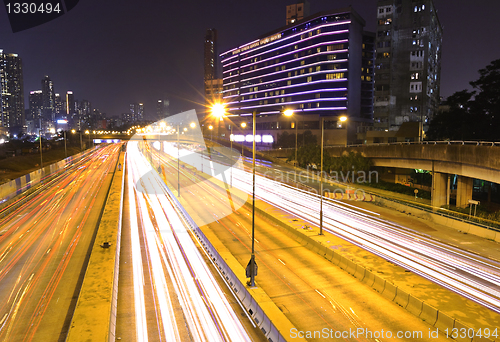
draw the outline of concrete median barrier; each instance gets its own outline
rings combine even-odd
[[[340,268],[347,271],[348,261],[348,259],[342,256],[340,256],[340,261],[338,265]]]
[[[466,331],[470,328],[458,320],[455,320],[455,324],[454,328],[459,332],[464,331]],[[463,335],[459,333],[457,334],[458,336],[453,339],[459,342],[471,342],[473,337],[466,336],[468,335],[466,334]],[[463,329],[465,330],[460,330]]]
[[[438,311],[437,319],[434,325],[436,327],[440,330],[446,331],[444,330],[448,329],[449,332],[450,331],[454,328],[455,323],[455,319],[449,316],[443,312],[442,311]]]
[[[356,272],[357,264],[355,263],[351,260],[347,259],[346,263],[347,265],[346,271],[350,274],[354,276]]]
[[[405,308],[408,306],[409,302],[409,294],[400,288],[398,287],[397,289],[396,296],[394,299],[394,300],[396,303],[404,308]]]
[[[374,289],[380,293],[383,293],[386,283],[385,279],[382,278],[376,275],[374,275],[374,282],[372,286]]]
[[[382,294],[384,297],[392,301],[395,299],[397,290],[397,286],[387,281],[385,281],[385,286],[383,291]]]
[[[423,302],[410,294],[409,297],[408,301],[408,305],[406,306],[406,310],[407,310],[414,315],[418,317],[419,317],[422,311]]]
[[[371,287],[373,287],[375,280],[375,276],[371,271],[367,270],[366,269],[364,280],[363,278],[363,283]]]
[[[423,302],[422,306],[422,310],[420,315],[419,317],[431,325],[432,325],[433,327],[437,320],[438,310],[430,305],[424,302]]]
[[[362,266],[358,264],[355,271],[354,276],[358,279],[362,281],[364,279],[366,271],[366,269]]]
[[[342,259],[342,256],[338,253],[334,251],[333,250],[333,254],[332,263],[338,266],[340,263]]]

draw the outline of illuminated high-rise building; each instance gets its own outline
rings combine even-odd
[[[23,86],[23,79],[22,60],[17,54],[5,53],[0,49],[0,126],[6,128],[10,134],[16,135],[24,131],[25,125],[25,112]]]
[[[418,122],[424,130],[439,106],[442,35],[442,29],[432,0],[379,0],[377,10],[376,54],[375,67],[375,80],[374,127],[383,130],[398,130],[401,125],[406,122]]]
[[[205,36],[204,49],[204,81],[211,80],[217,78],[217,33],[216,29],[208,29]]]
[[[132,103],[134,104],[130,104],[130,117],[134,123],[137,122],[142,122],[144,119],[144,107],[143,103]]]
[[[374,34],[363,31],[366,22],[351,7],[343,9],[317,13],[299,21],[263,35],[247,43],[238,46],[221,54],[223,73],[223,98],[228,112],[238,116],[243,120],[254,111],[258,112],[257,129],[264,130],[275,137],[282,131],[295,129],[295,121],[299,118],[298,129],[302,131],[311,130],[319,136],[321,118],[325,118],[325,130],[343,129],[344,134],[343,143],[356,141],[356,127],[372,124],[373,114],[373,70]],[[297,113],[296,119],[288,121],[279,114],[281,109],[292,109]],[[341,133],[328,131],[328,135],[332,137],[328,143],[338,143],[333,139]],[[348,124],[343,124],[341,120],[343,116],[348,117]]]
[[[156,115],[156,119],[159,120],[163,119],[169,116],[170,115],[169,110],[169,100],[165,99],[159,99],[157,102]]]
[[[45,121],[52,123],[55,121],[55,94],[53,82],[49,76],[45,76],[41,81],[42,91],[42,116]]]
[[[66,107],[65,109],[66,115],[70,116],[71,115],[76,111],[76,103],[74,97],[74,95],[72,91],[67,91],[66,96]]]

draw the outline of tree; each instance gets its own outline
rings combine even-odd
[[[290,148],[294,148],[295,146],[296,137],[295,132],[291,134],[286,131],[282,132],[284,133],[279,134],[275,143],[274,147]],[[317,144],[317,137],[309,130],[297,135],[297,143],[299,147],[308,144]]]
[[[336,172],[339,177],[346,178],[351,181],[353,173],[355,180],[364,175],[363,179],[367,179],[366,175],[370,169],[374,165],[369,158],[363,156],[360,152],[356,152],[350,151],[349,153],[345,153],[340,157],[331,158],[330,170]]]
[[[475,89],[471,91],[464,90],[456,92],[447,99],[446,103],[449,107],[449,111],[443,111],[437,114],[431,122],[427,134],[428,140],[489,140],[498,141],[500,137],[498,130],[500,126],[500,59],[492,62],[485,68],[478,71],[480,75],[479,79],[469,83]]]

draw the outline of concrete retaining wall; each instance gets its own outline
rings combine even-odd
[[[29,189],[40,182],[44,179],[78,161],[93,151],[94,150],[88,150],[65,159],[58,162],[37,170],[6,183],[0,185],[0,203],[3,203]]]

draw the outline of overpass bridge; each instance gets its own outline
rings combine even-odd
[[[428,170],[433,172],[431,196],[431,204],[435,207],[439,207],[448,203],[450,194],[449,175],[458,175],[457,194],[457,207],[466,207],[472,196],[474,178],[500,184],[500,142],[435,141],[437,142],[403,143],[393,143],[362,145],[353,145],[345,147],[337,146],[327,146],[324,150],[336,158],[346,152],[359,152],[364,156],[370,158],[375,166]],[[282,149],[280,150],[272,150],[265,152],[270,156],[280,158],[286,158],[292,149]]]

